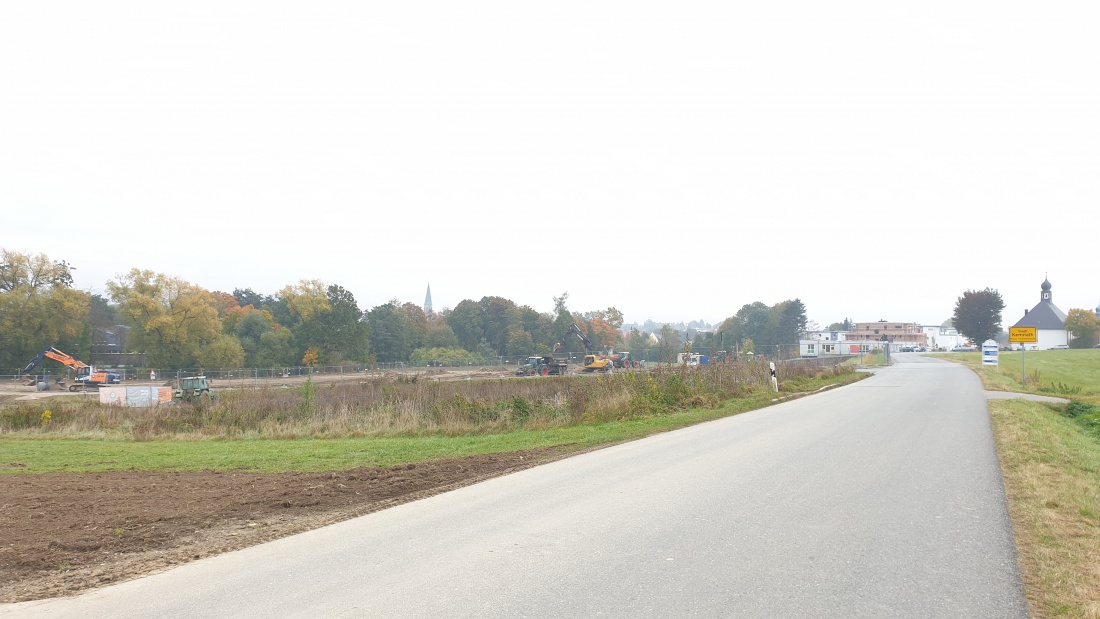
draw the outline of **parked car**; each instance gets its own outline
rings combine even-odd
[[[1060,344],[1052,347],[1051,349],[1069,349],[1069,348],[1068,344]]]

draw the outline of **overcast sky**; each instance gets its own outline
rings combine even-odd
[[[994,288],[1004,297],[1006,327],[1039,301],[1040,284],[1049,273],[1054,301],[1063,311],[1100,305],[1100,2],[547,2],[202,2],[55,2],[38,0],[0,3],[0,246],[71,262],[78,287],[105,294],[107,281],[136,267],[177,276],[212,290],[252,289],[269,294],[305,278],[351,289],[364,311],[394,298],[421,304],[429,281],[436,310],[494,294],[548,313],[564,291],[574,312],[618,307],[629,321],[720,321],[746,304],[800,298],[820,325],[844,319],[942,323],[964,290]]]

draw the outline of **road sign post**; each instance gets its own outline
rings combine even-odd
[[[1021,384],[1026,390],[1026,343],[1037,343],[1037,327],[1009,327],[1009,339],[1010,343],[1021,343],[1022,363],[1022,375]]]

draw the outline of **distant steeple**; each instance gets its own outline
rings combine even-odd
[[[427,287],[427,291],[423,309],[426,314],[432,313],[432,303],[430,287],[430,282]]]

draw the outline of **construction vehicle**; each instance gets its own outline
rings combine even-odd
[[[92,366],[86,364],[67,354],[52,347],[45,347],[37,356],[33,358],[23,370],[23,374],[28,374],[43,360],[47,358],[57,361],[69,368],[75,370],[74,383],[67,388],[71,392],[81,391],[86,388],[93,387],[97,388],[104,385],[113,384],[118,384],[122,381],[120,374],[96,369]],[[26,384],[35,385],[36,378],[32,376]]]
[[[568,368],[568,362],[564,360],[558,359],[551,355],[542,355],[540,356],[531,356],[527,357],[525,364],[516,371],[516,376],[533,376],[566,375]]]
[[[627,369],[639,367],[639,362],[632,357],[630,351],[624,351],[622,352],[609,354],[609,357],[617,369],[618,368]]]
[[[585,372],[611,372],[614,367],[614,362],[608,356],[591,354],[584,357],[582,371]]]
[[[593,351],[590,340],[585,336],[576,324],[572,324],[569,330],[569,332],[575,335],[581,340],[585,347],[586,353],[582,363],[582,372],[610,372],[615,365],[613,360],[607,356],[601,354],[597,354]]]
[[[210,384],[205,376],[188,377],[181,378],[177,387],[174,391],[174,399],[184,401],[199,400],[203,402],[209,402],[214,396],[210,388]]]

